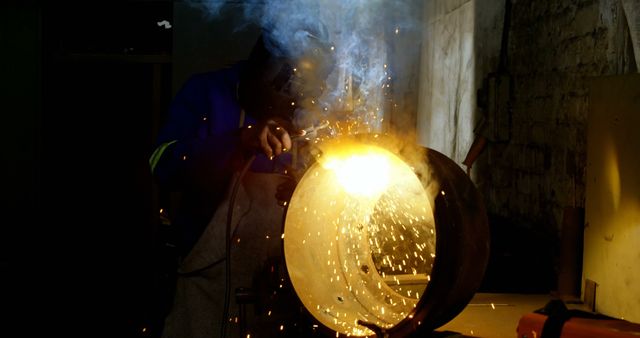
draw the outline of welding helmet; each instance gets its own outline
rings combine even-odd
[[[268,29],[264,29],[253,48],[250,54],[240,79],[239,94],[240,103],[250,116],[258,119],[269,118],[280,118],[291,122],[296,111],[303,102],[318,96],[322,93],[323,84],[334,66],[335,61],[326,29],[320,25],[316,28],[307,28],[292,33],[290,39],[283,40]],[[291,45],[284,46],[284,41],[290,42]]]

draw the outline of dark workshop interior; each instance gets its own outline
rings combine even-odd
[[[389,10],[372,13],[383,33],[377,42],[391,72],[382,99],[385,126],[415,136],[415,143],[444,154],[466,174],[481,197],[487,216],[489,250],[485,268],[454,318],[420,337],[540,337],[542,322],[523,329],[523,316],[543,308],[550,300],[561,300],[566,307],[625,324],[616,334],[640,335],[640,134],[640,3],[636,0],[499,0],[315,1],[292,1],[289,10],[296,14],[305,4],[351,4]],[[0,325],[0,337],[161,337],[164,320],[173,298],[173,278],[178,262],[172,239],[174,233],[166,212],[175,204],[174,196],[159,189],[148,164],[161,126],[166,122],[171,99],[192,74],[223,68],[247,57],[260,31],[260,24],[244,16],[247,6],[266,7],[277,0],[254,1],[176,0],[62,1],[11,0],[0,3],[0,17],[3,172],[2,206],[5,211],[0,231],[0,297],[6,324]],[[567,323],[562,335],[545,334],[541,337],[628,337],[598,333],[567,334]],[[353,23],[364,21],[365,13],[352,12]]]

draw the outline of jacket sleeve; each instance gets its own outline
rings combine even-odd
[[[202,75],[196,75],[190,79],[177,94],[171,104],[168,119],[158,136],[156,150],[151,157],[150,163],[154,176],[161,186],[175,191],[192,190],[211,191],[228,181],[236,161],[241,156],[239,150],[239,116],[237,106],[233,101],[234,97],[224,91],[220,92],[216,87],[221,85]],[[211,104],[216,101],[230,101],[223,104]]]

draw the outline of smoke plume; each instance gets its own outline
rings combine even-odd
[[[408,19],[414,17],[408,12],[410,9],[406,1],[372,0],[249,0],[243,1],[199,0],[188,3],[203,10],[214,20],[226,4],[241,5],[247,23],[256,24],[269,32],[278,45],[285,49],[287,54],[296,58],[302,58],[313,48],[318,48],[313,42],[318,38],[322,39],[333,54],[335,64],[326,79],[308,82],[306,86],[314,86],[321,90],[321,94],[316,97],[308,97],[299,108],[304,110],[307,114],[300,114],[303,124],[314,124],[321,120],[342,121],[355,128],[355,132],[380,132],[383,128],[385,109],[387,108],[393,79],[392,68],[389,63],[389,42],[400,33],[414,29],[415,23]]]

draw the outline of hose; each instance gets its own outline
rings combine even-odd
[[[237,193],[243,178],[255,159],[256,155],[252,155],[247,161],[237,177],[233,185],[229,201],[227,216],[225,235],[225,291],[224,306],[222,314],[220,337],[222,338],[226,338],[227,324],[228,320],[231,288],[231,229],[231,225],[233,217],[233,210],[235,205],[235,201]]]

